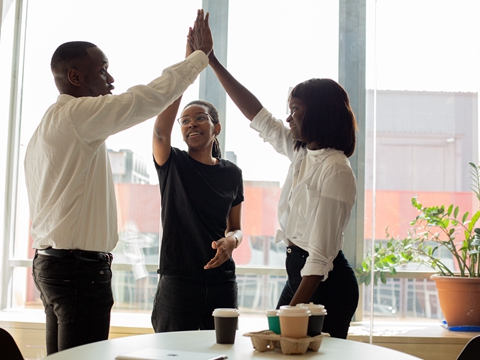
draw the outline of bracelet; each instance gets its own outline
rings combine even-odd
[[[231,236],[235,238],[235,244],[234,248],[235,250],[238,246],[239,244],[239,242],[238,238],[234,235]]]

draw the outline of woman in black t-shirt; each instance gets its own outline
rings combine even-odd
[[[161,194],[161,213],[163,229],[161,240],[159,279],[152,315],[152,324],[155,332],[214,329],[212,312],[216,308],[237,308],[237,286],[235,278],[235,266],[232,256],[233,250],[238,247],[242,240],[242,233],[240,229],[241,204],[243,200],[243,183],[241,170],[235,164],[221,158],[217,137],[221,129],[217,111],[213,105],[205,101],[197,100],[190,103],[184,108],[178,121],[184,140],[188,146],[188,151],[183,151],[171,146],[171,134],[180,101],[180,97],[156,119],[153,135],[153,156],[158,175]]]

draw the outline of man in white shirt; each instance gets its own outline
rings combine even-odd
[[[88,343],[108,339],[110,314],[113,303],[111,284],[111,253],[118,242],[116,205],[112,175],[105,141],[108,137],[157,115],[178,98],[208,64],[208,54],[212,51],[213,43],[207,16],[199,9],[195,25],[188,33],[189,42],[201,45],[183,61],[164,70],[161,76],[146,85],[135,86],[120,95],[112,95],[114,78],[108,73],[108,59],[98,47],[88,42],[69,42],[59,46],[52,57],[51,68],[59,93],[57,102],[48,109],[28,145],[25,158],[25,172],[32,224],[31,233],[36,254],[33,263],[33,276],[45,308],[46,322],[47,354]]]

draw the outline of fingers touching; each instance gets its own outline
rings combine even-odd
[[[201,50],[208,56],[213,48],[213,39],[211,31],[208,20],[209,20],[209,13],[204,14],[204,10],[200,9],[197,13],[197,17],[194,23],[193,28],[190,28],[187,36],[188,42],[190,46],[193,51],[197,50]]]

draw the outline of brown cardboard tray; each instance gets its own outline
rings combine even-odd
[[[287,338],[277,334],[269,330],[264,330],[262,331],[245,333],[244,336],[250,337],[253,345],[254,349],[260,352],[271,351],[275,350],[276,348],[280,348],[282,353],[287,355],[294,354],[305,354],[307,350],[318,351],[321,345],[323,337],[330,335],[326,333],[313,337],[308,336],[303,338]]]

